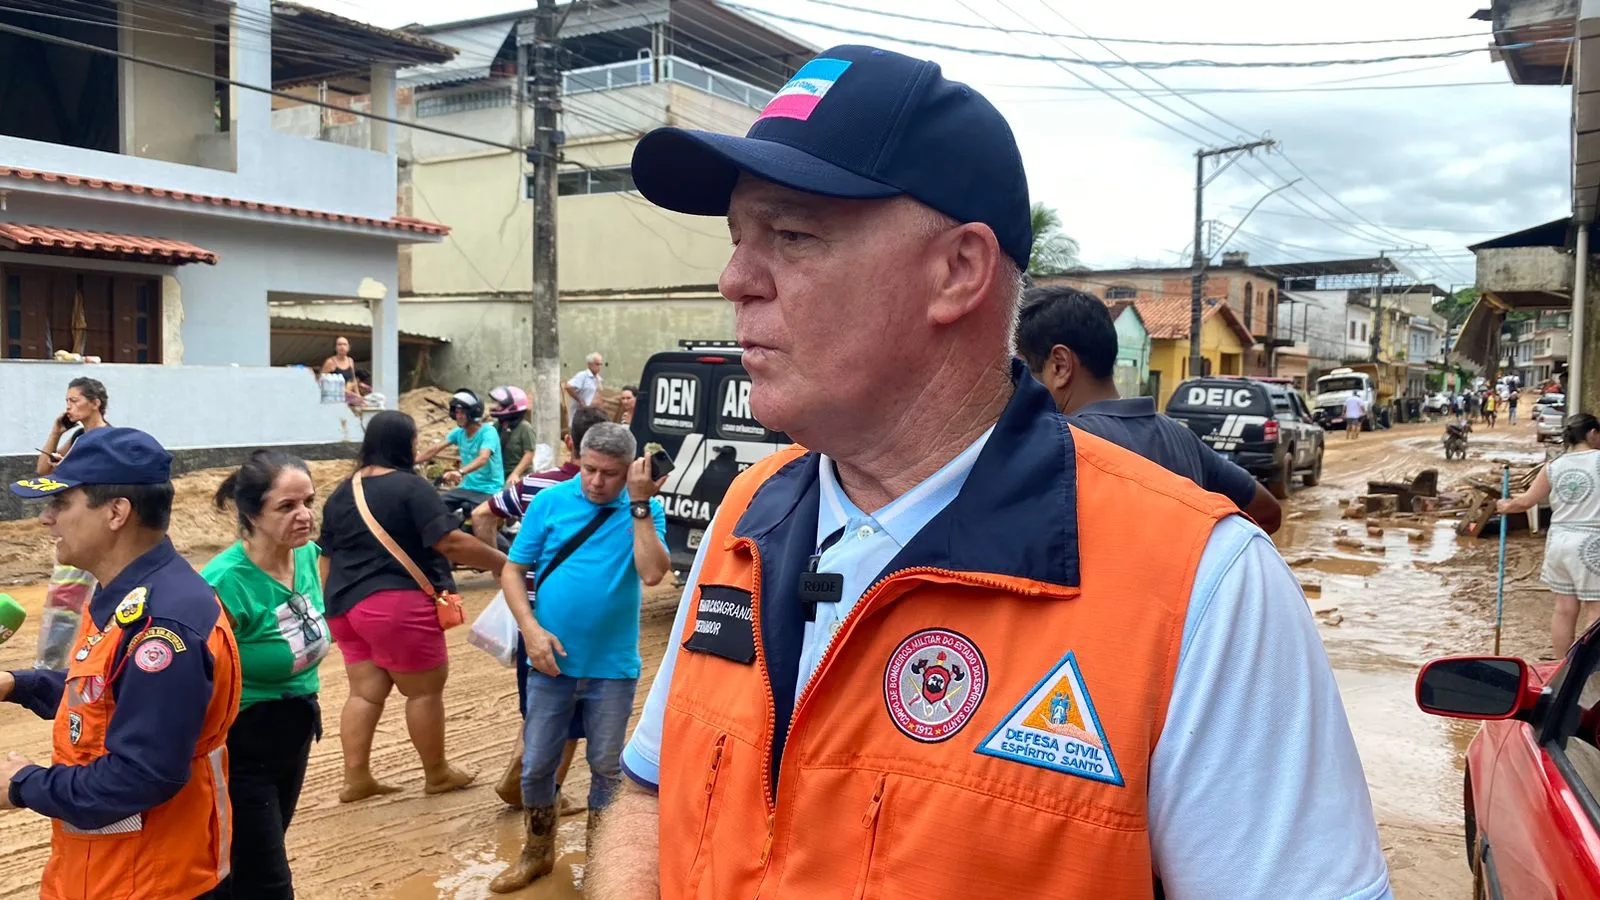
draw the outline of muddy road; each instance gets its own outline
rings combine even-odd
[[[1474,433],[1468,460],[1446,463],[1439,442],[1442,425],[1403,426],[1349,443],[1331,434],[1322,485],[1295,491],[1276,542],[1304,586],[1338,676],[1368,779],[1398,898],[1465,898],[1471,890],[1461,842],[1461,757],[1474,726],[1421,715],[1412,703],[1416,667],[1433,656],[1490,650],[1494,625],[1495,541],[1455,537],[1453,518],[1402,520],[1369,537],[1365,522],[1341,519],[1340,508],[1371,479],[1400,480],[1427,466],[1439,469],[1442,489],[1471,477],[1498,480],[1497,459],[1530,462],[1543,458],[1530,425]],[[338,650],[322,666],[325,739],[315,747],[301,803],[288,840],[299,896],[310,899],[474,900],[491,896],[486,885],[520,846],[520,818],[497,801],[490,786],[507,760],[518,725],[513,674],[465,643],[465,627],[449,634],[452,671],[447,695],[449,749],[456,762],[480,776],[471,788],[451,795],[423,797],[421,772],[405,733],[401,703],[394,697],[379,729],[372,758],[375,775],[404,787],[401,793],[348,806],[337,803],[341,764],[336,733],[338,711],[347,693]],[[1534,657],[1546,652],[1549,598],[1537,581],[1543,537],[1512,533],[1508,558],[1505,652]],[[0,897],[32,896],[49,846],[47,822],[26,811],[0,813]],[[30,525],[0,522],[0,586],[36,612],[41,602],[49,549]],[[226,520],[204,510],[199,498],[221,477],[199,472],[180,483],[179,549],[201,564],[227,540]],[[557,871],[514,898],[580,897],[584,817],[565,818]],[[677,591],[647,590],[642,631],[644,670],[637,702],[641,704],[667,639]],[[49,756],[49,726],[16,707],[0,706],[0,747],[43,760]],[[21,635],[0,648],[0,668],[30,665],[36,633],[26,625]],[[488,578],[479,575],[462,581],[469,612],[475,615],[494,593]],[[574,766],[566,792],[581,799],[587,788],[586,766]],[[314,474],[328,488],[341,473],[326,463]]]

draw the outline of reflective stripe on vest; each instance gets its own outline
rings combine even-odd
[[[61,823],[64,831],[70,834],[86,835],[105,834],[125,834],[142,831],[144,823],[143,813],[137,813],[109,825],[93,829],[80,829],[64,821]]]
[[[793,586],[764,583],[782,552],[778,537],[735,535],[742,515],[783,490],[757,496],[757,488],[799,456],[781,452],[751,467],[728,491],[707,542],[693,609],[706,585],[750,595],[756,657],[750,664],[683,646],[695,632],[695,616],[686,620],[664,717],[659,819],[661,899],[734,897],[805,898],[968,896],[1143,900],[1153,894],[1147,791],[1149,763],[1165,719],[1194,572],[1217,519],[1237,511],[1231,503],[1100,439],[1072,429],[1076,508],[1092,526],[1077,528],[1079,585],[1075,589],[1012,575],[924,568],[889,573],[863,595],[841,626],[796,704],[777,777],[772,784],[773,679],[795,676],[767,672],[763,603],[792,602]],[[1007,521],[995,527],[1049,530],[1051,522]]]
[[[221,746],[211,751],[207,756],[214,784],[214,809],[220,826],[217,838],[217,857],[221,862],[219,874],[221,878],[226,878],[231,870],[231,803],[225,769],[224,756],[227,747]]]

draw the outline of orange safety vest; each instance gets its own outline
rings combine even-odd
[[[42,878],[40,900],[191,900],[216,886],[230,871],[232,829],[227,774],[226,736],[239,708],[240,666],[237,645],[226,615],[220,614],[205,643],[213,659],[214,690],[191,762],[189,780],[173,798],[155,808],[88,832],[57,819],[52,822],[52,851]],[[86,658],[71,662],[53,730],[53,765],[85,766],[107,754],[104,741],[115,707],[111,685],[143,635],[136,634],[122,653],[124,629],[112,616],[103,632],[96,627],[86,607],[74,647],[94,638]],[[129,627],[142,632],[152,626],[147,617]]]
[[[1064,426],[1041,389],[1024,378],[959,496],[908,545],[845,618],[787,721],[780,713],[795,680],[792,661],[775,680],[768,669],[775,646],[798,642],[795,579],[814,548],[817,457],[796,447],[754,465],[731,487],[716,517],[679,650],[665,711],[659,792],[660,880],[662,900],[756,898],[1150,898],[1155,891],[1147,817],[1148,766],[1166,716],[1195,569],[1217,519],[1237,511],[1232,503],[1100,438]],[[695,652],[692,646],[739,620],[752,623],[755,653],[747,665],[739,652]],[[992,562],[971,566],[974,552]]]

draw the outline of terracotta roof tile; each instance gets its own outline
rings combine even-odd
[[[15,249],[65,250],[100,255],[111,255],[118,258],[131,258],[173,264],[200,262],[214,265],[219,259],[216,253],[186,242],[142,236],[0,222],[0,247]]]
[[[269,204],[113,181],[12,167],[0,166],[0,179],[14,179],[62,184],[75,187],[143,195],[175,201],[216,206],[229,206],[256,212],[312,219],[389,230],[441,236],[449,234],[448,226],[409,217],[379,219]]]
[[[1186,296],[1135,299],[1133,303],[1153,340],[1185,340],[1189,338],[1191,310],[1191,298]],[[1247,346],[1254,343],[1255,338],[1249,335],[1242,322],[1227,304],[1214,299],[1206,299],[1203,320],[1219,314],[1225,315],[1230,326]]]

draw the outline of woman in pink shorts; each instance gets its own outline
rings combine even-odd
[[[447,650],[433,600],[370,532],[357,509],[350,480],[340,484],[324,506],[320,545],[327,570],[325,593],[327,621],[345,660],[350,689],[339,723],[345,770],[341,803],[399,790],[376,780],[370,771],[371,743],[390,690],[396,686],[405,697],[407,730],[425,768],[425,793],[434,794],[462,788],[476,777],[451,766],[445,756],[443,691],[448,674]],[[388,410],[373,417],[367,426],[358,464],[366,501],[375,519],[439,590],[453,590],[452,563],[499,573],[506,557],[458,529],[459,523],[427,481],[413,472],[416,425],[409,415]]]

